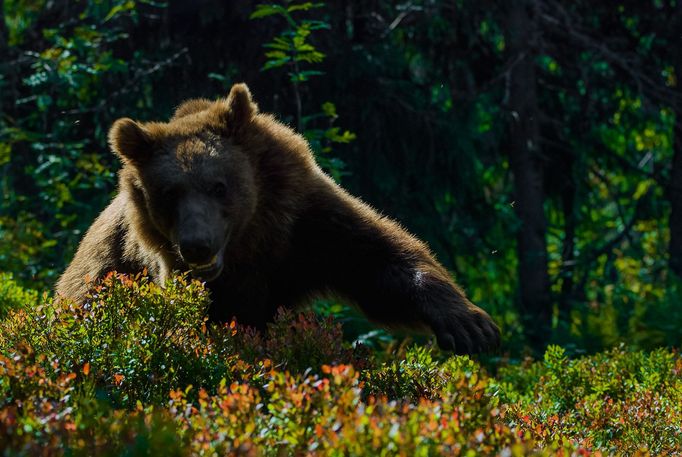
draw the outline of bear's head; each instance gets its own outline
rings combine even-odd
[[[109,132],[109,144],[122,161],[121,186],[130,193],[142,230],[153,231],[152,242],[171,247],[177,261],[194,275],[208,281],[216,278],[223,271],[225,247],[245,228],[255,212],[258,196],[250,152],[240,144],[240,137],[257,116],[257,109],[245,84],[233,85],[228,97],[217,101],[193,100],[182,104],[169,122],[140,123],[128,118],[118,119]]]

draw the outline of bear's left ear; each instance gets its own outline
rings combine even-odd
[[[243,83],[233,85],[227,98],[223,106],[224,112],[222,117],[225,126],[229,132],[233,133],[237,131],[242,127],[251,121],[254,116],[258,113],[258,108],[252,97],[247,85]]]
[[[129,118],[121,118],[116,121],[110,129],[108,137],[111,148],[124,162],[129,162],[139,165],[143,163],[152,156],[155,144],[151,133],[142,125]]]

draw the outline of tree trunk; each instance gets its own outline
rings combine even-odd
[[[575,250],[575,242],[576,226],[575,207],[576,187],[571,176],[563,188],[562,203],[565,224],[564,225],[564,239],[562,257],[562,279],[563,279],[559,301],[559,309],[560,317],[564,322],[568,320],[570,314],[574,290]],[[574,159],[568,160],[566,171],[572,173]]]
[[[8,43],[7,30],[4,15],[4,0],[0,0],[0,53],[6,53]],[[1,56],[5,57],[4,54]]]
[[[674,66],[677,79],[677,92],[679,96],[675,106],[675,123],[673,132],[674,138],[673,143],[674,147],[671,179],[669,191],[671,210],[669,222],[670,237],[669,252],[669,264],[672,271],[682,278],[682,103],[679,99],[682,95],[682,50],[679,46],[673,49]],[[678,2],[675,20],[671,21],[678,26],[682,24],[682,2]]]
[[[509,52],[517,60],[509,74],[509,105],[511,112],[509,151],[511,169],[514,176],[516,211],[522,225],[517,236],[518,250],[521,310],[528,341],[536,348],[541,348],[548,338],[551,324],[550,282],[547,268],[546,221],[544,210],[544,166],[540,149],[535,66],[531,43],[534,35],[534,22],[529,13],[529,6],[527,2],[519,0],[510,3],[508,30]]]
[[[672,166],[671,179],[669,192],[671,207],[671,212],[669,222],[670,237],[669,252],[669,265],[672,271],[682,279],[682,106],[677,105],[676,112],[676,116],[674,132],[674,152]],[[682,65],[676,65],[676,75],[682,75]],[[680,94],[682,97],[682,90]]]
[[[3,113],[4,105],[4,101],[1,93],[7,93],[7,89],[3,90],[3,86],[9,85],[6,79],[8,74],[9,68],[4,68],[8,66],[7,62],[9,61],[8,43],[7,30],[4,15],[4,0],[0,0],[0,75],[4,75],[4,78],[0,79],[0,113]]]

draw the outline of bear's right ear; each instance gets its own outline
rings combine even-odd
[[[233,85],[226,100],[219,105],[222,111],[222,121],[225,128],[231,133],[235,133],[241,129],[244,125],[251,121],[254,116],[258,113],[258,108],[252,97],[247,85],[243,83]]]
[[[154,148],[154,142],[150,132],[140,124],[129,118],[121,118],[114,123],[109,132],[108,138],[111,149],[125,162],[130,162],[140,164],[152,156],[152,152]]]

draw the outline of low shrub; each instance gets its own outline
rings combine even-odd
[[[2,318],[11,310],[34,306],[38,300],[38,293],[33,290],[23,288],[17,284],[11,273],[4,273],[0,272],[0,318]]]
[[[232,322],[219,325],[205,321],[209,297],[201,284],[179,276],[160,288],[143,276],[110,275],[94,287],[82,307],[64,300],[48,301],[31,307],[3,305],[9,312],[0,322],[0,452],[4,455],[189,455],[526,455],[679,454],[682,450],[682,359],[676,351],[629,352],[622,348],[571,361],[559,347],[549,347],[543,361],[501,366],[494,378],[469,357],[444,357],[425,346],[412,346],[399,355],[381,354],[344,342],[339,324],[311,313],[280,312],[264,334]]]
[[[626,351],[622,346],[596,355],[572,360],[566,357],[563,349],[557,346],[549,346],[542,361],[519,367],[505,367],[500,370],[499,378],[502,383],[501,395],[508,405],[507,416],[509,423],[529,432],[540,442],[554,441],[558,436],[588,448],[596,448],[606,452],[632,455],[643,448],[655,455],[674,455],[682,451],[682,358],[678,352],[662,349],[648,353]]]

